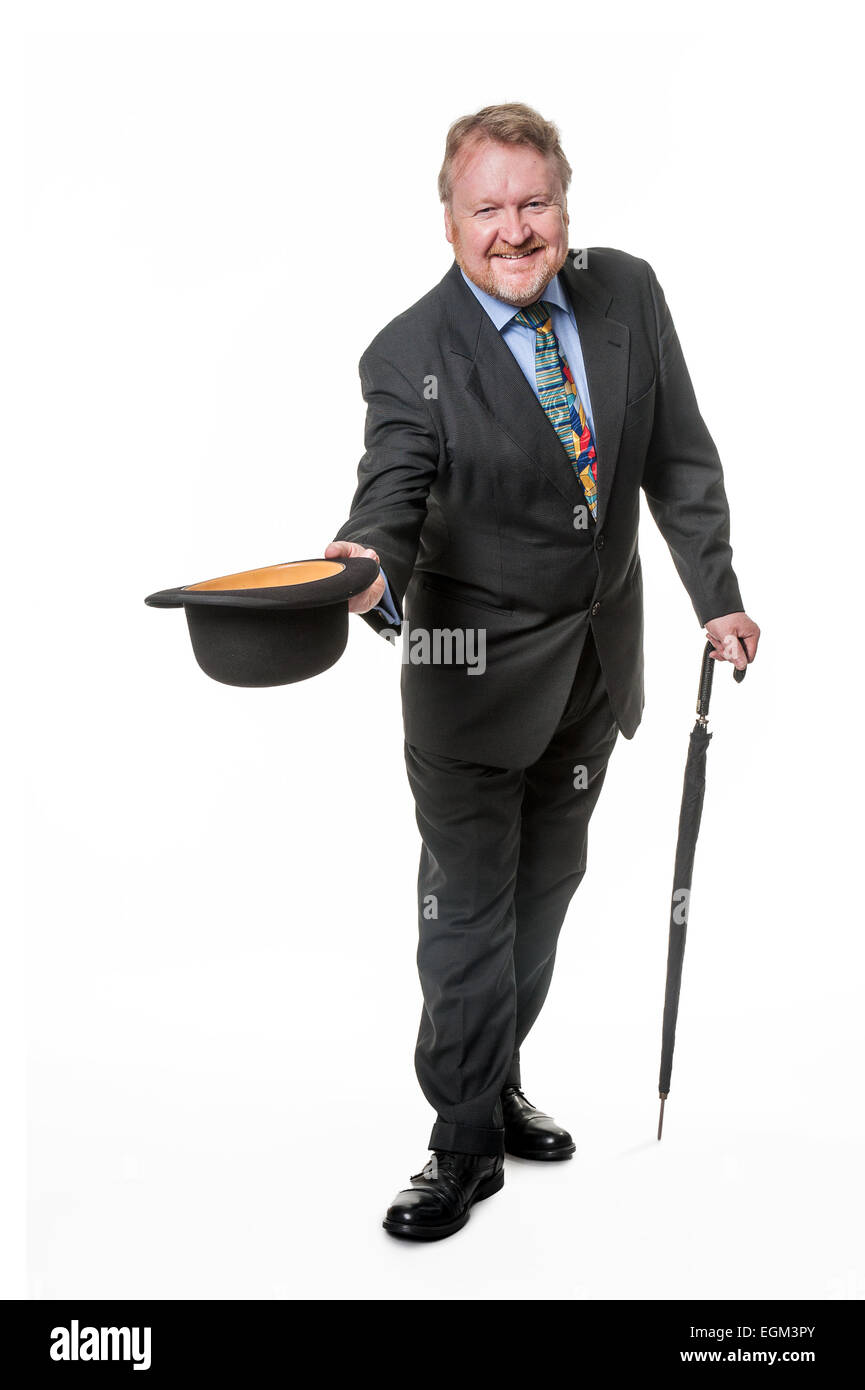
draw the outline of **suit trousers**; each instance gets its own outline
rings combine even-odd
[[[527,768],[494,767],[432,754],[405,743],[405,759],[422,841],[418,881],[419,938],[417,961],[424,1000],[415,1054],[415,1069],[423,1092],[437,1114],[428,1147],[478,1155],[503,1153],[504,1133],[500,1095],[504,1085],[521,1083],[519,1049],[543,1006],[552,976],[559,932],[569,904],[586,870],[588,829],[618,732],[591,632],[588,628],[570,694],[555,733],[541,757]]]

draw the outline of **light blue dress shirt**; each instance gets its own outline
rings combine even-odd
[[[566,291],[557,274],[543,292],[542,301],[550,306],[553,330],[570,367],[593,435],[594,425],[584,362],[575,315]],[[486,312],[515,358],[535,395],[539,399],[535,369],[535,352],[536,332],[534,328],[514,321],[518,308],[487,293],[472,282],[461,269],[464,281]],[[399,620],[384,572],[385,592],[375,611],[385,617],[391,625],[399,625]]]

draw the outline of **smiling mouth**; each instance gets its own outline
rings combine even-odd
[[[511,261],[521,260],[529,257],[533,255],[537,252],[544,249],[543,247],[535,247],[528,251],[517,253],[493,253],[493,258],[503,259]]]

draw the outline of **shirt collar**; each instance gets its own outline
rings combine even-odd
[[[464,281],[488,314],[497,330],[501,331],[514,317],[519,310],[512,305],[487,293],[468,278],[460,267]],[[572,309],[565,290],[557,274],[543,292],[543,301],[561,309],[572,317]]]

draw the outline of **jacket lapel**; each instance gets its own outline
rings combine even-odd
[[[556,432],[512,354],[479,302],[464,283],[456,262],[444,278],[449,308],[450,351],[464,360],[464,385],[498,427],[503,430],[572,506],[584,500],[582,486]],[[602,522],[611,487],[626,402],[629,336],[627,327],[605,317],[611,296],[589,278],[588,270],[574,270],[569,257],[561,274],[575,311],[589,387],[598,460],[598,523]]]

